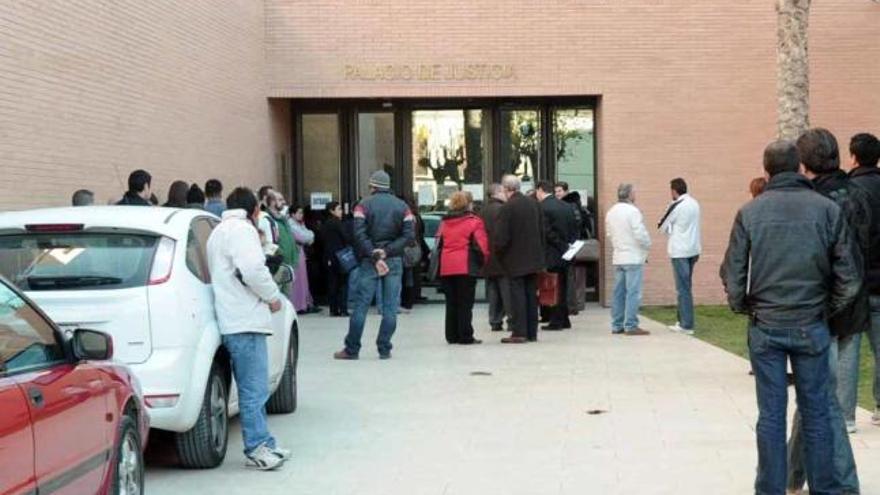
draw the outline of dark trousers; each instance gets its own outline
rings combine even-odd
[[[511,307],[510,312],[510,327],[513,336],[526,338],[530,340],[537,340],[538,316],[537,283],[535,273],[520,277],[509,278]]]
[[[470,343],[474,341],[474,330],[472,324],[472,316],[475,294],[476,278],[469,276],[448,276],[441,279],[446,302],[445,327],[446,341],[451,344],[458,343]]]
[[[486,279],[487,296],[489,303],[489,319],[490,325],[493,330],[503,329],[505,316],[509,317],[510,297],[508,280],[504,277],[491,277]]]
[[[421,296],[421,281],[422,271],[420,267],[404,268],[403,283],[401,298],[401,307],[408,309],[412,309]]]
[[[348,274],[339,273],[335,267],[331,267],[328,273],[328,298],[331,314],[336,314],[348,312],[347,302],[348,298]]]
[[[557,270],[552,270],[552,273],[556,273],[558,278],[557,289],[557,304],[550,309],[550,325],[570,328],[571,324],[569,316],[568,291],[569,267],[567,266]]]

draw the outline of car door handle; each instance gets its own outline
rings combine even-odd
[[[44,405],[44,397],[42,391],[37,388],[32,387],[28,389],[28,395],[33,405],[37,408],[42,408]]]

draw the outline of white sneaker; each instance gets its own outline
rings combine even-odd
[[[277,469],[284,463],[284,459],[277,455],[276,452],[265,444],[261,444],[249,454],[246,455],[247,459],[246,466],[250,468],[266,471]]]
[[[292,451],[287,449],[281,448],[276,446],[273,450],[274,454],[279,457],[285,461],[289,460],[292,456]]]
[[[875,409],[871,419],[872,424],[878,426],[880,426],[880,407],[875,407]]]
[[[856,424],[854,421],[846,421],[846,425],[847,433],[852,434],[856,433],[857,429]]]
[[[679,322],[678,322],[674,325],[667,327],[671,330],[685,335],[692,336],[694,335],[694,330],[692,329],[686,329],[681,327]]]

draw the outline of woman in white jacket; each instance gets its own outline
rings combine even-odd
[[[643,268],[652,242],[644,224],[642,212],[634,205],[635,193],[632,184],[621,184],[618,188],[618,202],[606,213],[606,234],[610,241],[613,249],[613,262],[615,277],[611,308],[612,314],[612,334],[648,335],[649,332],[639,328],[638,312],[641,304],[642,294]]]

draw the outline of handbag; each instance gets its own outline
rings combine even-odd
[[[358,261],[353,248],[351,247],[346,247],[336,252],[335,255],[337,262],[337,267],[340,273],[344,274],[348,274],[358,266]]]
[[[405,268],[412,268],[417,266],[421,263],[423,255],[422,250],[418,243],[414,241],[410,244],[404,247],[403,256],[403,263]]]
[[[558,274],[546,272],[542,272],[538,274],[538,292],[539,304],[542,306],[556,306],[558,302],[559,287],[558,280]]]

